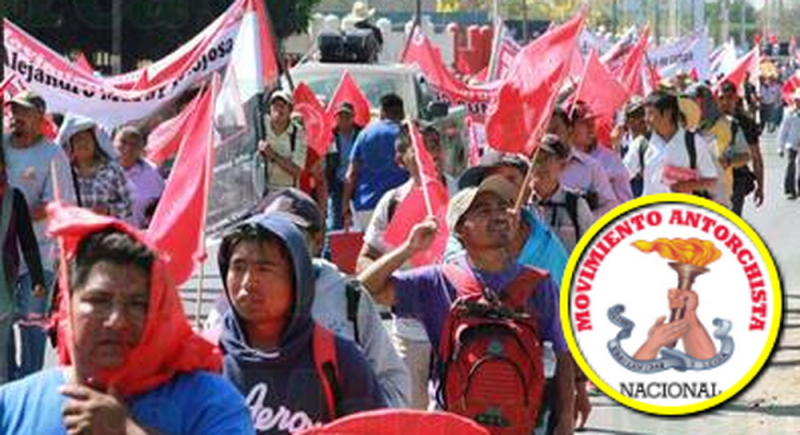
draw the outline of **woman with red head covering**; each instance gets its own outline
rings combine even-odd
[[[217,349],[192,331],[182,309],[178,294],[157,251],[148,244],[143,235],[117,219],[96,215],[86,210],[52,205],[48,208],[51,234],[59,239],[62,248],[61,301],[57,318],[59,359],[63,367],[47,370],[0,388],[0,434],[146,434],[150,433],[191,434],[207,433],[248,434],[254,432],[243,398],[229,383],[213,372],[221,371],[221,357]]]

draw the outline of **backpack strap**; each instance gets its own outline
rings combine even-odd
[[[293,156],[296,149],[297,135],[298,133],[297,128],[294,124],[291,126],[290,137],[290,153],[291,151],[290,160],[295,156]]]
[[[697,153],[695,141],[695,136],[693,132],[687,131],[685,133],[685,143],[688,155],[689,155],[690,167],[692,169],[697,169]]]
[[[645,155],[648,149],[649,145],[649,140],[645,138],[641,138],[640,141],[638,152],[639,161],[640,165],[640,175],[644,175],[645,161]]]
[[[341,415],[340,405],[342,401],[342,396],[335,342],[335,337],[333,333],[315,323],[312,335],[314,364],[321,383],[330,415],[331,422]]]
[[[533,293],[539,282],[548,277],[549,273],[544,270],[528,266],[523,266],[523,271],[505,288],[503,301],[518,311],[524,311],[528,299]]]
[[[523,266],[522,272],[504,289],[502,301],[510,307],[520,311],[524,310],[527,299],[533,292],[538,282],[547,277],[549,273],[540,269],[528,266]],[[442,271],[450,283],[456,288],[456,292],[458,296],[472,295],[482,293],[484,287],[477,279],[471,271],[457,265],[452,264],[442,265]]]
[[[441,266],[441,270],[446,278],[453,286],[456,290],[457,297],[462,296],[480,294],[483,292],[483,286],[477,279],[471,271],[464,267],[454,264],[446,264]]]
[[[354,338],[356,343],[361,344],[359,327],[358,322],[358,310],[362,291],[357,280],[353,279],[346,282],[345,286],[347,306],[347,319],[352,323],[354,332]]]
[[[572,192],[567,191],[565,201],[566,210],[570,219],[572,222],[575,232],[576,242],[580,239],[581,235],[581,231],[579,223],[578,214],[578,203],[579,195]]]

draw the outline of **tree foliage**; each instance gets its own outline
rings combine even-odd
[[[133,69],[139,60],[147,59],[156,60],[168,54],[197,34],[230,6],[233,0],[123,0],[123,70]],[[87,53],[110,52],[112,41],[112,10],[113,0],[4,0],[6,16],[32,35],[57,51],[65,55],[78,50]],[[281,39],[295,32],[305,30],[313,8],[321,0],[263,0],[267,5],[275,33]]]

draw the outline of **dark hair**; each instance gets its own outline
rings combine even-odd
[[[137,241],[128,234],[116,229],[105,229],[90,234],[82,239],[79,244],[74,258],[69,264],[69,284],[70,294],[74,294],[75,291],[85,285],[92,267],[101,262],[106,262],[118,265],[132,265],[140,269],[149,276],[152,266],[156,259],[156,254],[145,245]]]
[[[389,93],[381,97],[380,102],[381,111],[388,117],[392,119],[399,120],[405,118],[404,103],[401,97],[394,93]]]
[[[133,137],[137,141],[140,146],[145,146],[145,137],[141,130],[137,127],[132,125],[128,125],[123,127],[117,131],[116,135],[120,137]]]
[[[563,108],[559,106],[556,106],[553,111],[552,117],[560,119],[565,126],[571,127],[572,125],[569,116],[568,112]]]
[[[398,135],[395,141],[395,153],[401,155],[406,153],[412,144],[408,125],[404,123],[401,127]]]
[[[652,93],[645,101],[645,106],[657,110],[662,114],[670,112],[671,116],[670,117],[676,126],[678,125],[680,120],[680,113],[678,97],[674,94],[666,91],[659,90]]]
[[[720,86],[720,93],[723,94],[737,94],[738,92],[736,85],[729,81],[724,81]]]
[[[278,246],[282,258],[287,261],[293,274],[294,269],[291,255],[284,243],[277,235],[258,225],[249,223],[238,226],[230,233],[224,237],[221,250],[225,251],[222,254],[229,265],[236,247],[243,242],[250,242],[258,244],[263,243]],[[223,275],[222,280],[226,279]]]
[[[541,154],[548,157],[552,156],[561,160],[565,160],[569,158],[571,154],[571,150],[569,146],[560,141],[558,136],[551,134],[545,134],[541,140],[540,149]]]

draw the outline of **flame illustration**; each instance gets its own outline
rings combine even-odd
[[[693,265],[700,267],[705,267],[712,263],[720,258],[722,254],[711,241],[694,238],[687,239],[666,239],[660,238],[653,242],[641,241],[633,242],[633,246],[645,253],[657,252],[663,258],[681,263]]]

